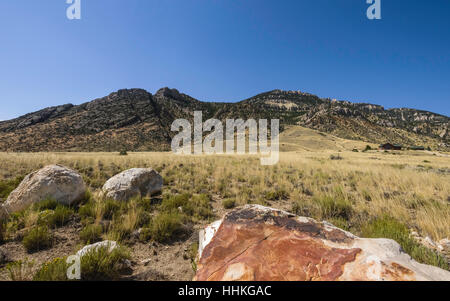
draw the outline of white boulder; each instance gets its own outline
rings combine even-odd
[[[70,205],[84,197],[86,190],[86,186],[81,175],[75,171],[63,166],[57,165],[49,165],[35,172],[28,174],[15,190],[11,192],[9,196],[0,209],[0,215],[5,215],[25,209],[30,205],[46,199],[53,199],[58,202],[65,205]]]
[[[103,187],[103,193],[108,198],[121,201],[126,201],[133,197],[140,196],[142,197],[151,195],[162,190],[163,182],[163,178],[154,170],[150,168],[133,168],[116,175],[108,180]]]

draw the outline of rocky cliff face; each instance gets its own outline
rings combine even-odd
[[[450,137],[448,133],[450,118],[429,112],[410,109],[396,109],[386,110],[381,106],[369,104],[361,104],[320,98],[314,95],[298,91],[284,91],[278,90],[267,92],[237,103],[221,103],[201,102],[174,89],[162,88],[153,95],[141,89],[120,90],[105,97],[76,106],[71,104],[47,108],[12,120],[0,122],[0,151],[117,151],[125,149],[130,150],[168,150],[173,133],[169,130],[172,123],[177,117],[192,120],[194,110],[202,110],[204,119],[215,118],[220,119],[279,118],[282,126],[295,124],[330,133],[343,138],[363,140],[369,142],[380,143],[388,141],[408,145],[422,145],[445,150],[450,149]]]

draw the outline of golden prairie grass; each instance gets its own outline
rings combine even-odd
[[[232,200],[238,205],[257,203],[295,210],[305,215],[320,219],[327,219],[345,228],[358,232],[360,223],[387,214],[416,230],[424,236],[428,235],[435,239],[450,237],[450,157],[445,154],[434,155],[428,152],[399,152],[389,153],[374,151],[356,153],[349,151],[310,151],[300,150],[280,153],[280,162],[273,166],[261,166],[258,156],[243,155],[183,156],[166,153],[135,153],[129,152],[127,156],[121,156],[117,153],[0,153],[0,180],[9,180],[50,164],[61,164],[79,171],[95,195],[108,178],[126,169],[136,167],[152,167],[162,174],[165,184],[163,194],[179,194],[183,193],[206,194],[215,200]],[[123,230],[129,232],[136,228],[137,210],[130,210],[123,218]],[[104,213],[102,206],[95,206],[98,221]],[[331,155],[340,156],[343,160],[330,160]],[[30,216],[30,224],[35,219]]]

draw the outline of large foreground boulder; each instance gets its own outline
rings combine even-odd
[[[435,267],[417,263],[407,255],[395,241],[387,239],[366,239],[357,237],[326,222],[321,223],[309,218],[295,216],[286,212],[257,205],[249,205],[226,214],[223,219],[212,224],[200,233],[200,240],[198,269],[194,280],[203,281],[306,281],[310,280],[325,281],[341,280],[345,281],[402,280],[450,280],[450,272]]]
[[[75,171],[63,166],[57,165],[49,165],[26,176],[16,189],[12,191],[0,211],[0,215],[8,214],[22,210],[26,208],[30,205],[46,199],[53,199],[62,204],[69,205],[81,199],[85,196],[86,186],[81,175]]]
[[[126,201],[137,196],[145,197],[161,191],[163,184],[163,178],[154,170],[150,168],[134,168],[125,171],[109,179],[103,186],[103,191],[106,197],[109,198],[120,201]]]

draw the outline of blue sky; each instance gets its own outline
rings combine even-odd
[[[9,119],[44,107],[68,103],[79,104],[108,94],[122,88],[143,88],[153,93],[162,86],[173,87],[198,99],[208,101],[238,101],[271,89],[300,90],[326,97],[375,103],[389,107],[413,107],[450,116],[450,0],[382,0],[382,20],[367,20],[365,0],[124,0],[82,0],[82,20],[67,20],[65,0],[1,0],[0,5],[0,120]]]

